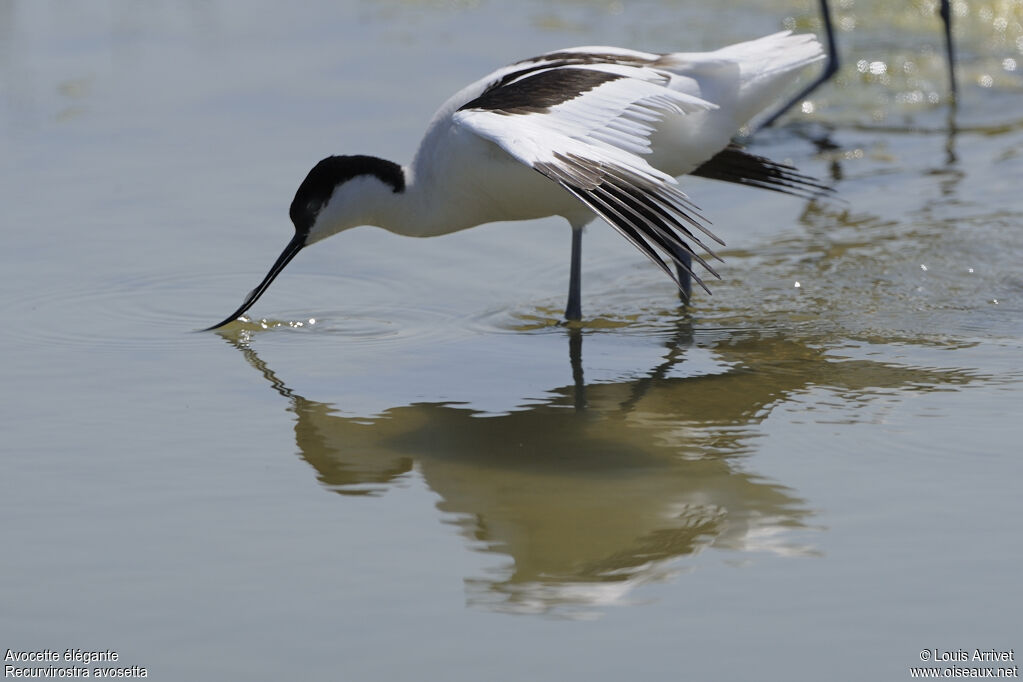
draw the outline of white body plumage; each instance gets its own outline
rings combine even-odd
[[[435,114],[411,163],[405,166],[367,156],[334,156],[317,163],[300,187],[290,208],[296,234],[262,283],[224,324],[246,311],[301,248],[351,227],[371,224],[406,236],[425,237],[445,234],[490,222],[564,216],[574,229],[568,318],[579,317],[578,253],[580,228],[598,214],[682,285],[682,272],[691,276],[690,257],[707,266],[692,248],[711,234],[674,179],[689,172],[793,193],[821,187],[790,169],[729,146],[730,140],[744,124],[770,104],[803,67],[824,57],[815,37],[785,32],[703,53],[656,54],[611,47],[581,47],[559,50],[505,67],[455,93]],[[676,279],[658,254],[664,254],[681,269]]]

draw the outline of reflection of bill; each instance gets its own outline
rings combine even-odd
[[[812,512],[791,490],[735,466],[759,432],[756,427],[777,403],[806,386],[810,377],[850,388],[881,380],[880,363],[830,360],[819,351],[791,341],[761,336],[742,341],[733,336],[717,347],[735,369],[713,376],[674,378],[666,376],[683,355],[670,352],[667,363],[639,380],[582,385],[580,337],[573,338],[570,352],[577,384],[548,392],[547,400],[501,416],[485,416],[465,407],[433,402],[394,407],[372,419],[340,416],[333,406],[308,400],[290,391],[248,346],[226,336],[292,405],[298,448],[326,486],[342,494],[374,494],[416,468],[472,547],[507,556],[512,562],[491,577],[468,579],[469,602],[502,611],[573,613],[593,606],[623,602],[636,586],[677,573],[677,560],[705,547],[786,555],[814,554],[792,532],[806,527]],[[922,370],[895,369],[909,373],[893,383],[920,383]],[[783,371],[758,371],[755,359],[768,360]],[[814,363],[813,372],[788,372],[790,364]]]

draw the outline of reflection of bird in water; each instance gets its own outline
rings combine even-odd
[[[688,298],[691,278],[703,284],[692,268],[693,259],[716,276],[696,247],[714,256],[702,239],[719,241],[674,179],[687,173],[794,194],[810,195],[826,189],[791,168],[745,152],[730,142],[743,125],[766,108],[803,68],[824,57],[815,37],[784,32],[704,53],[655,54],[613,47],[582,47],[559,50],[504,67],[453,95],[436,113],[410,166],[368,156],[329,156],[315,165],[298,188],[289,212],[296,232],[266,276],[236,311],[210,329],[232,322],[250,308],[297,253],[306,246],[353,227],[372,224],[406,236],[425,237],[447,234],[490,222],[563,216],[573,227],[567,319],[581,318],[580,260],[582,228],[598,215],[662,269]],[[676,265],[674,273],[662,258]]]
[[[574,410],[573,388],[559,390],[552,401],[502,416],[482,417],[472,410],[445,404],[420,404],[391,408],[372,420],[342,417],[332,406],[308,400],[290,391],[249,348],[241,346],[247,357],[292,404],[298,448],[326,486],[344,494],[377,494],[415,469],[440,499],[437,505],[474,547],[510,557],[514,566],[498,580],[469,579],[470,601],[502,610],[543,611],[553,608],[586,608],[623,599],[635,586],[670,574],[673,561],[707,546],[802,555],[810,551],[786,537],[791,529],[803,527],[809,512],[786,488],[733,468],[724,457],[702,457],[671,444],[679,438],[670,425],[653,423],[636,404],[630,415],[607,408]],[[591,404],[605,405],[630,394],[630,385],[590,386]],[[736,450],[748,435],[736,430],[717,436],[719,450],[730,449],[722,440],[732,439]]]
[[[625,600],[635,586],[671,575],[679,560],[707,547],[785,555],[814,554],[801,537],[813,512],[789,489],[749,471],[747,456],[761,432],[758,428],[776,406],[815,386],[833,386],[846,393],[871,393],[905,386],[920,390],[970,381],[970,377],[937,370],[895,367],[877,362],[830,358],[824,351],[780,336],[735,332],[701,342],[721,358],[721,370],[715,374],[673,378],[693,344],[689,323],[680,318],[675,334],[665,339],[666,361],[644,376],[630,380],[583,385],[582,332],[567,329],[575,384],[549,391],[520,410],[486,417],[470,408],[447,403],[421,403],[393,407],[372,418],[343,416],[334,405],[309,400],[292,391],[238,335],[221,332],[288,402],[296,417],[295,436],[301,456],[314,467],[322,484],[344,495],[382,494],[415,470],[440,498],[437,504],[474,548],[510,557],[511,565],[488,577],[467,579],[471,601],[489,608],[518,611],[569,611]]]

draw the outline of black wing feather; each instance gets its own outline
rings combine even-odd
[[[831,188],[822,184],[815,178],[800,173],[792,166],[776,162],[764,157],[747,152],[737,145],[732,144],[690,173],[694,175],[774,191],[809,199],[833,192]]]
[[[658,185],[626,169],[570,155],[559,155],[556,164],[536,164],[535,169],[558,183],[591,209],[627,239],[671,278],[680,289],[685,290],[677,276],[658,254],[658,248],[680,268],[687,273],[709,294],[710,290],[682,256],[687,254],[720,280],[718,273],[690,246],[690,241],[718,258],[690,228],[694,228],[723,244],[707,227],[707,221],[680,191],[669,185]]]

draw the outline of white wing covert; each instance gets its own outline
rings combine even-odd
[[[705,284],[688,268],[686,255],[694,259],[715,276],[719,276],[682,237],[689,240],[717,258],[690,227],[723,244],[707,227],[707,222],[679,188],[675,179],[650,165],[642,156],[651,152],[650,139],[660,121],[667,115],[683,115],[715,109],[715,104],[668,88],[669,73],[636,63],[581,63],[581,52],[566,67],[555,60],[533,62],[516,72],[508,73],[454,113],[453,122],[498,145],[512,157],[558,183],[616,229],[678,283],[676,276],[658,255],[656,246],[686,271],[706,290]]]

